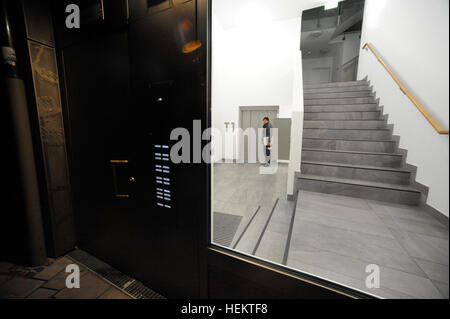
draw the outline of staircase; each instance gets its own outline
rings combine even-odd
[[[368,81],[354,81],[305,86],[305,115],[303,145],[302,168],[297,180],[297,186],[301,190],[354,197],[410,205],[417,205],[421,202],[422,193],[415,180],[415,170],[406,164],[406,152],[401,151],[398,146],[398,140],[392,134],[393,127],[387,124],[387,119],[377,101]]]

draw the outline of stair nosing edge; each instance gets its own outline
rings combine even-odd
[[[304,128],[304,130],[319,130],[328,131],[332,130],[337,131],[390,131],[392,130],[388,128],[376,129],[365,129],[353,128],[349,129],[343,128]]]
[[[382,167],[374,166],[366,165],[368,166],[362,165],[356,165],[341,163],[328,162],[310,161],[302,161],[302,164],[316,165],[323,166],[334,166],[350,168],[361,169],[380,171],[394,172],[405,173],[411,174],[412,172],[408,170],[399,168]]]
[[[372,155],[379,155],[396,156],[403,157],[403,154],[397,153],[392,153],[372,152],[352,151],[336,150],[320,149],[308,148],[304,148],[301,150],[306,151],[311,151],[324,152],[343,153],[355,154]]]
[[[359,186],[364,187],[370,187],[374,188],[391,190],[398,191],[421,194],[421,191],[417,189],[402,187],[407,185],[399,185],[384,183],[380,183],[372,182],[361,180],[352,180],[334,177],[315,175],[305,174],[301,174],[296,179],[301,179],[318,181],[335,183],[342,184]],[[369,185],[369,183],[374,183],[374,185]],[[397,186],[399,187],[392,187]]]
[[[397,143],[397,141],[393,140],[359,140],[345,139],[341,139],[323,138],[310,138],[304,137],[303,140],[324,140],[339,141],[343,141],[360,142],[382,142]]]

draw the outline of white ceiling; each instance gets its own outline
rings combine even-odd
[[[236,18],[240,11],[245,10],[251,5],[254,5],[267,11],[270,16],[271,20],[279,20],[300,17],[303,10],[307,10],[324,5],[325,0],[212,0],[212,7],[213,13],[220,21],[224,28],[230,28],[236,26],[237,23]]]
[[[363,13],[356,5],[346,12],[346,20],[342,21],[338,28],[337,24],[336,26],[337,16],[330,15],[329,17],[320,19],[320,26],[317,25],[317,20],[311,19],[303,22],[304,31],[302,29],[301,44],[301,48],[304,58],[314,58],[335,56],[336,47],[337,48],[339,44],[343,43],[342,37],[337,36],[342,33],[347,29],[362,19]],[[311,31],[305,31],[307,30],[313,30]]]

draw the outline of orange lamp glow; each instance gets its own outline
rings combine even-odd
[[[196,41],[191,41],[184,45],[183,49],[183,53],[186,54],[193,52],[197,50],[201,47],[202,47],[202,42],[198,40],[194,40]]]

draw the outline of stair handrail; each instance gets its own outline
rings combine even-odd
[[[408,97],[417,108],[427,120],[440,135],[449,135],[449,130],[445,130],[433,117],[417,99],[413,95],[399,79],[388,66],[379,55],[370,43],[366,43],[363,48],[364,49],[369,48],[370,50],[375,56],[380,63],[386,70],[394,80],[399,86],[401,91]]]

